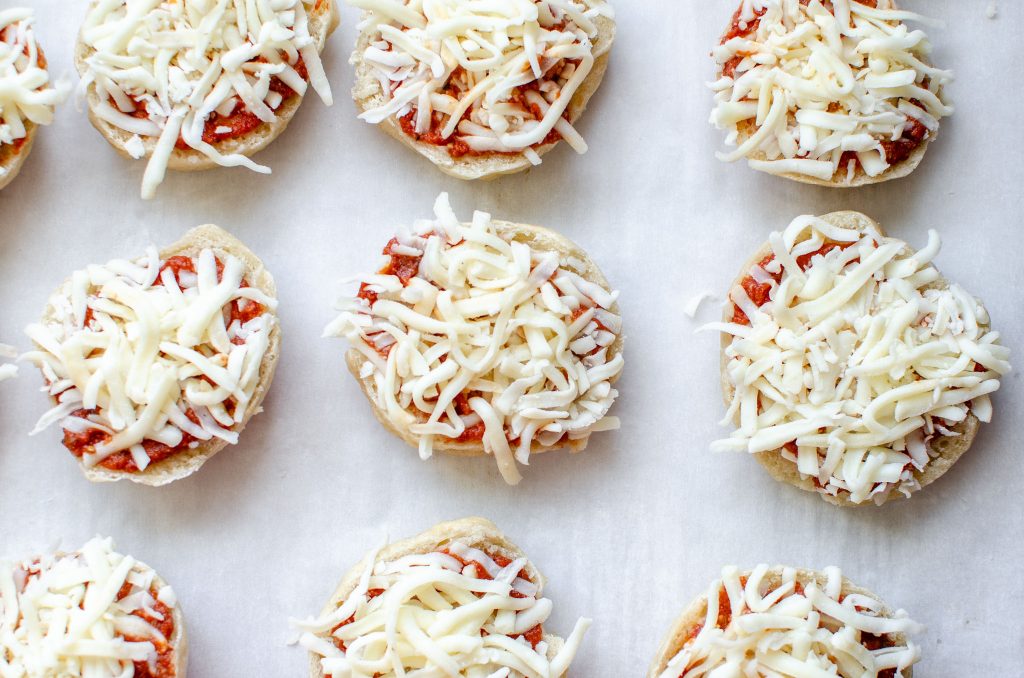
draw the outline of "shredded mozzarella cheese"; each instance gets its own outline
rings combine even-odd
[[[668,663],[660,678],[679,678],[759,676],[785,676],[795,678],[866,678],[892,669],[896,678],[920,659],[920,647],[904,636],[921,633],[924,629],[900,609],[889,617],[883,603],[868,595],[853,593],[844,596],[842,574],[837,568],[827,568],[825,582],[800,582],[794,569],[781,567],[781,582],[770,586],[764,578],[769,572],[768,565],[760,565],[753,572],[743,575],[734,567],[723,568],[721,579],[713,581],[704,599],[707,604],[706,616],[699,630]]]
[[[218,122],[255,116],[255,124],[273,123],[284,99],[276,82],[285,85],[295,97],[305,95],[308,80],[327,106],[332,103],[331,89],[325,75],[315,38],[309,32],[310,13],[320,12],[321,0],[147,0],[138,3],[127,0],[101,0],[92,4],[80,37],[89,50],[79,92],[92,91],[98,99],[93,113],[127,135],[138,135],[155,142],[143,181],[142,197],[151,199],[163,178],[176,143],[180,142],[222,166],[243,166],[265,174],[271,170],[239,154],[224,155],[217,149]],[[138,153],[138,144],[132,144],[132,156]]]
[[[0,11],[0,154],[4,147],[27,137],[29,124],[48,125],[53,122],[55,107],[66,99],[70,91],[70,85],[62,80],[51,84],[45,59],[35,40],[33,9],[16,7]]]
[[[130,450],[140,471],[150,462],[142,446],[149,439],[174,448],[183,444],[188,434],[191,446],[217,437],[235,444],[238,435],[232,429],[242,422],[259,381],[260,368],[276,322],[276,300],[255,288],[244,286],[244,264],[238,258],[204,249],[196,258],[186,258],[195,273],[183,268],[177,276],[152,247],[144,258],[133,262],[118,260],[80,270],[50,299],[48,318],[25,329],[37,348],[23,357],[40,368],[55,406],[40,419],[33,434],[58,421],[67,432],[102,431],[105,439],[85,451],[82,463],[91,468],[116,452]],[[230,310],[253,302],[263,306],[261,313],[242,322]]]
[[[165,637],[158,627],[161,617],[153,591],[154,572],[138,565],[133,558],[114,552],[111,539],[94,538],[72,555],[52,555],[22,563],[0,562],[0,674],[6,678],[118,678],[134,675],[134,662],[147,662],[155,676],[159,653],[168,649],[171,639]],[[159,601],[174,610],[173,592],[164,585]]]
[[[413,234],[400,234],[388,248],[392,255],[402,255],[415,266],[405,283],[392,271],[366,277],[360,295],[340,300],[340,316],[325,329],[325,336],[344,337],[367,362],[362,378],[373,379],[375,404],[396,427],[417,437],[422,458],[430,457],[436,439],[459,441],[471,428],[483,426],[482,445],[494,457],[505,480],[515,485],[521,478],[515,462],[526,464],[535,445],[547,447],[586,441],[592,432],[618,427],[617,419],[606,416],[618,393],[612,386],[624,364],[617,343],[622,321],[613,309],[617,295],[584,278],[557,252],[533,250],[527,243],[503,237],[488,213],[476,212],[471,224],[460,224],[449,206],[447,194],[441,194],[435,206],[436,220],[418,223]]]
[[[828,181],[838,175],[853,181],[855,165],[871,178],[882,174],[909,150],[937,133],[940,119],[953,113],[942,93],[953,73],[930,66],[927,61],[931,48],[926,34],[918,29],[911,31],[903,20],[924,20],[917,15],[895,9],[893,0],[860,3],[853,0],[833,0],[828,6],[819,0],[744,0],[734,19],[734,35],[712,50],[719,69],[719,79],[710,86],[716,93],[711,123],[728,132],[726,143],[736,148],[717,157],[730,162],[745,157],[754,169],[775,174],[795,174]]]
[[[404,119],[403,128],[418,139],[429,134],[432,143],[448,146],[451,153],[527,153],[535,165],[541,162],[533,148],[544,144],[556,132],[580,154],[588,148],[565,115],[571,100],[593,68],[598,28],[593,19],[613,14],[605,0],[500,0],[486,3],[457,0],[402,0],[347,0],[366,12],[359,28],[370,42],[359,57],[378,80],[385,102],[359,116],[374,125],[389,119]]]
[[[541,632],[554,606],[549,599],[540,597],[540,584],[524,578],[525,557],[501,566],[488,553],[456,541],[445,546],[445,551],[410,555],[384,563],[374,553],[355,588],[337,608],[316,619],[292,622],[302,633],[299,643],[319,657],[324,674],[333,678],[387,678],[410,675],[480,678],[560,678],[565,675],[592,620],[581,617],[563,647],[551,658]]]
[[[778,450],[798,468],[802,477],[815,479],[819,493],[844,496],[854,503],[884,500],[893,488],[906,495],[919,488],[918,476],[938,452],[933,448],[938,439],[959,434],[950,430],[972,413],[984,422],[991,418],[990,394],[999,388],[1001,376],[1009,373],[1009,349],[999,344],[999,333],[989,330],[989,316],[981,303],[956,285],[938,287],[939,273],[930,263],[941,247],[937,233],[931,231],[926,249],[914,253],[905,242],[883,236],[873,228],[839,228],[819,218],[804,216],[794,220],[784,232],[771,234],[771,260],[745,273],[771,287],[768,300],[758,308],[742,285],[734,287],[729,298],[750,322],[709,325],[733,337],[725,350],[727,380],[734,390],[724,425],[738,419],[739,427],[728,439],[717,441],[712,448],[757,453]]]

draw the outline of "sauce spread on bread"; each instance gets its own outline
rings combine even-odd
[[[770,236],[771,253],[747,270],[731,292],[731,322],[712,325],[732,337],[725,348],[724,376],[731,390],[728,420],[739,418],[739,427],[728,439],[715,442],[713,449],[777,453],[820,492],[857,503],[886,500],[893,491],[908,495],[917,489],[939,451],[963,437],[963,423],[972,415],[983,422],[991,419],[990,396],[1009,369],[1008,350],[999,344],[999,334],[989,330],[985,308],[957,285],[945,285],[930,263],[939,250],[938,236],[931,232],[927,248],[915,254],[903,241],[885,237],[857,214],[843,219],[844,226],[813,217],[799,217],[783,232]]]
[[[535,165],[541,162],[536,150],[564,139],[578,152],[586,152],[586,144],[571,124],[579,111],[570,106],[598,59],[609,47],[598,27],[613,16],[605,0],[570,0],[566,2],[501,0],[488,6],[449,0],[423,5],[370,0],[359,5],[365,9],[359,53],[359,77],[374,81],[382,96],[365,105],[361,118],[376,125],[390,119],[413,140],[445,148],[451,158],[523,154]],[[372,86],[357,83],[357,91]]]
[[[658,678],[683,678],[712,675],[833,675],[839,678],[860,678],[864,676],[899,678],[920,658],[920,648],[906,637],[922,630],[902,610],[892,614],[883,603],[869,594],[850,589],[837,568],[828,568],[823,576],[800,574],[792,568],[773,568],[761,565],[745,576],[734,567],[724,567],[721,578],[712,583],[706,595],[702,621],[693,615],[686,635]]]
[[[216,440],[234,443],[256,389],[274,325],[276,300],[249,285],[242,261],[229,253],[204,249],[195,254],[160,257],[151,249],[147,257],[134,262],[116,261],[77,272],[51,300],[45,321],[26,330],[38,349],[26,356],[41,368],[55,407],[41,419],[36,431],[60,421],[66,447],[87,466],[131,473],[144,472],[150,465]]]
[[[437,444],[479,442],[485,452],[494,455],[505,481],[520,482],[517,462],[526,463],[533,450],[580,444],[592,433],[619,425],[608,413],[617,395],[612,385],[624,366],[620,348],[621,320],[614,306],[617,294],[594,282],[597,272],[572,245],[544,232],[504,230],[485,213],[475,213],[472,224],[459,223],[443,193],[435,205],[435,220],[417,223],[414,232],[399,235],[385,246],[383,265],[375,275],[364,276],[355,296],[341,300],[339,317],[324,331],[326,336],[344,337],[359,356],[359,373],[376,408],[397,429],[416,438],[422,458],[428,458]]]
[[[30,128],[34,125],[49,125],[53,120],[55,107],[65,100],[70,91],[70,86],[66,81],[51,82],[44,53],[36,42],[34,31],[34,14],[31,8],[11,7],[0,11],[0,179],[7,169],[4,165],[9,158],[18,154],[27,142]]]
[[[712,52],[722,76],[712,86],[716,93],[712,122],[728,132],[727,144],[737,148],[718,157],[729,162],[745,157],[753,168],[770,173],[801,176],[826,181],[851,182],[859,176],[878,177],[891,167],[908,160],[937,132],[940,119],[953,113],[943,97],[943,86],[951,81],[952,74],[927,65],[930,44],[922,30],[909,31],[903,20],[918,16],[895,10],[892,0],[818,2],[770,0],[743,0],[722,40]]]
[[[544,624],[552,609],[551,601],[540,597],[540,587],[528,576],[526,558],[513,559],[484,548],[471,547],[456,539],[430,552],[409,554],[386,563],[373,554],[354,589],[322,617],[295,624],[305,632],[299,642],[321,658],[321,668],[325,675],[374,675],[386,678],[397,675],[398,668],[441,671],[444,675],[491,675],[496,671],[509,678],[522,678],[517,667],[528,666],[540,675],[563,676],[590,622],[581,619],[565,645],[558,653],[551,653],[544,638]]]
[[[91,112],[134,158],[148,153],[142,139],[154,140],[143,182],[142,197],[152,198],[175,151],[191,150],[222,166],[242,166],[267,174],[269,170],[246,157],[250,150],[235,152],[217,146],[223,142],[273,134],[281,122],[279,115],[285,102],[304,95],[310,84],[328,106],[334,101],[319,55],[323,35],[331,28],[334,7],[326,0],[281,0],[255,8],[251,3],[213,3],[196,0],[156,0],[140,10],[125,0],[92,4],[80,35],[84,48],[82,89],[88,92]]]
[[[24,563],[0,563],[0,608],[7,613],[0,616],[0,657],[3,661],[4,675],[21,678],[36,676],[60,676],[64,678],[97,678],[132,675],[138,678],[176,678],[175,616],[176,598],[170,587],[159,583],[154,573],[130,557],[115,552],[110,539],[94,538],[74,554],[47,555]]]

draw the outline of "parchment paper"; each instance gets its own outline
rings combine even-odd
[[[673,619],[728,564],[779,563],[819,568],[833,564],[928,626],[919,677],[1020,675],[1024,657],[1024,595],[1019,576],[1024,530],[1020,422],[1024,400],[1018,372],[994,395],[995,419],[951,473],[912,499],[879,509],[842,510],[769,478],[752,458],[709,453],[708,444],[725,433],[718,379],[718,336],[693,331],[719,314],[718,306],[738,268],[767,235],[800,214],[855,208],[874,216],[893,234],[921,247],[932,227],[945,238],[937,264],[946,275],[985,299],[996,327],[1021,361],[1022,180],[1019,80],[1024,70],[1024,3],[1000,0],[996,19],[987,18],[988,0],[907,0],[905,6],[945,20],[946,28],[931,28],[935,63],[957,71],[950,93],[957,108],[921,167],[911,178],[853,192],[803,186],[715,160],[723,136],[708,125],[713,69],[708,52],[734,11],[734,0],[617,0],[619,32],[607,78],[578,127],[592,148],[582,157],[563,145],[527,174],[471,185],[447,177],[354,115],[349,58],[357,13],[345,7],[343,25],[328,43],[325,62],[337,103],[328,109],[311,95],[286,133],[257,159],[275,170],[269,178],[237,168],[169,177],[151,203],[138,198],[144,164],[121,159],[70,104],[60,109],[56,125],[43,130],[22,176],[0,195],[0,340],[29,347],[21,329],[38,318],[48,294],[74,269],[171,242],[190,226],[212,221],[234,232],[262,256],[279,283],[284,351],[264,412],[252,420],[237,447],[226,449],[194,476],[162,489],[86,483],[54,428],[30,439],[27,434],[47,405],[36,370],[23,365],[20,378],[0,385],[0,554],[21,558],[56,545],[73,549],[95,534],[114,535],[121,550],[152,564],[175,587],[188,616],[192,677],[306,676],[306,654],[288,646],[288,617],[317,613],[342,573],[385,537],[408,537],[442,520],[476,514],[495,520],[545,572],[556,608],[548,627],[565,635],[580,614],[596,619],[572,671],[575,676],[642,676]],[[446,191],[465,220],[479,207],[501,218],[555,227],[585,247],[622,294],[627,363],[614,413],[623,419],[622,431],[594,436],[587,452],[537,457],[516,489],[504,485],[492,459],[436,458],[427,462],[379,426],[343,363],[343,343],[319,338],[344,278],[370,269],[396,226],[427,216],[438,192]],[[72,47],[86,1],[37,0],[38,33],[55,73],[73,76]],[[680,312],[695,294],[716,294],[693,321]]]

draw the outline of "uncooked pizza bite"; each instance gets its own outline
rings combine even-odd
[[[712,582],[706,594],[694,601],[681,615],[666,638],[648,674],[649,678],[724,678],[729,677],[826,678],[911,678],[913,664],[920,660],[920,648],[910,637],[924,630],[902,610],[892,611],[880,598],[844,578],[838,568],[828,568],[823,572],[762,565],[747,573],[733,567],[724,567],[721,578]]]
[[[747,263],[730,292],[724,322],[711,326],[722,331],[722,384],[729,409],[724,424],[736,423],[736,430],[712,448],[753,453],[772,475],[838,504],[882,503],[891,498],[907,496],[940,477],[969,448],[981,422],[992,420],[990,394],[1000,387],[1000,378],[1009,372],[1009,349],[1001,345],[984,306],[960,286],[944,279],[931,263],[941,249],[938,235],[930,230],[927,246],[917,252],[903,241],[886,236],[874,221],[857,212],[837,212],[820,217],[800,216],[782,232],[772,233],[767,244]]]
[[[417,222],[412,230],[400,232],[384,247],[382,266],[375,275],[362,276],[357,294],[339,301],[340,316],[325,329],[325,336],[343,337],[349,341],[348,366],[361,384],[379,420],[417,449],[425,460],[436,450],[459,455],[493,454],[504,479],[513,485],[522,479],[516,464],[528,464],[530,455],[558,448],[582,451],[592,433],[619,427],[617,419],[607,415],[618,393],[613,386],[623,367],[621,322],[614,293],[597,267],[579,247],[557,233],[543,228],[493,220],[489,214],[476,212],[471,223],[459,223],[443,193],[436,202],[434,219]]]
[[[64,445],[78,459],[87,478],[96,482],[126,479],[149,485],[162,485],[191,474],[227,444],[235,444],[248,419],[258,411],[272,379],[279,348],[276,289],[262,262],[237,239],[214,225],[193,228],[178,242],[159,253],[154,247],[135,261],[116,260],[77,271],[51,296],[42,321],[25,330],[37,348],[24,357],[40,367],[53,407],[40,418],[33,434],[57,423],[63,430]]]
[[[844,187],[874,183],[907,175],[915,169],[939,131],[940,120],[954,112],[944,97],[944,88],[952,79],[952,73],[930,65],[931,46],[926,33],[903,22],[923,20],[918,15],[897,9],[895,0],[743,0],[720,44],[712,51],[719,77],[711,86],[716,93],[711,122],[727,132],[726,143],[735,148],[718,156],[727,162],[746,158],[752,168],[807,183]]]
[[[76,63],[82,78],[80,90],[87,95],[90,121],[120,154],[136,159],[149,158],[142,183],[142,198],[153,198],[168,169],[185,171],[240,166],[268,175],[271,169],[248,158],[268,145],[288,126],[310,86],[328,106],[333,99],[320,57],[329,33],[338,25],[338,0],[219,0],[92,0],[76,46]]]
[[[612,7],[604,0],[494,0],[482,3],[463,0],[415,1],[360,0],[352,3],[365,10],[352,60],[356,70],[355,100],[363,118],[431,160],[443,171],[463,179],[485,178],[527,169],[541,163],[541,156],[563,140],[581,154],[588,146],[574,126],[603,78],[615,32]]]
[[[446,676],[452,678],[564,678],[592,621],[581,617],[566,640],[546,631],[554,603],[542,595],[544,579],[533,564],[489,522],[478,517],[443,523],[422,534],[371,552],[360,564],[348,572],[318,618],[292,622],[302,633],[299,643],[311,652],[311,678]]]
[[[46,555],[22,562],[0,562],[0,675],[10,678],[186,678],[187,646],[184,617],[174,592],[152,569],[135,559],[116,552],[110,538],[94,538],[75,553]]]

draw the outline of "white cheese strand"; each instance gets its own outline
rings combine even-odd
[[[745,582],[736,567],[723,567],[721,579],[713,582],[706,597],[707,607],[705,622],[695,637],[686,641],[658,678],[685,678],[739,676],[792,676],[798,678],[863,678],[887,669],[895,669],[897,678],[920,659],[920,648],[911,640],[897,641],[894,634],[909,635],[923,632],[923,627],[909,619],[904,611],[899,610],[890,617],[883,616],[883,605],[876,600],[856,593],[841,598],[842,576],[837,568],[828,568],[825,589],[815,582],[806,583],[802,593],[797,592],[796,570],[784,568],[781,581],[771,592],[763,579],[768,570],[768,565],[759,565]],[[869,651],[862,643],[865,633],[888,637],[889,646]],[[730,619],[723,629],[717,621],[723,613]],[[728,605],[720,609],[720,599]]]
[[[154,666],[160,650],[171,641],[147,620],[133,613],[140,611],[158,621],[162,615],[152,608],[157,604],[150,590],[154,573],[138,569],[133,558],[114,552],[112,540],[96,537],[75,554],[48,556],[24,563],[0,562],[0,673],[7,678],[31,678],[39,676],[65,676],[71,678],[94,678],[133,675],[133,662],[148,662]],[[172,610],[176,607],[173,592],[165,585],[159,593],[159,600]],[[118,600],[118,594],[127,583],[129,594]]]
[[[621,330],[619,317],[610,311],[618,295],[580,277],[558,253],[532,250],[526,243],[503,240],[488,214],[477,213],[469,226],[458,223],[443,193],[434,209],[438,220],[419,224],[414,235],[398,237],[399,246],[422,254],[416,274],[405,287],[394,275],[366,276],[378,298],[371,308],[362,298],[344,298],[339,304],[340,316],[325,329],[325,336],[345,338],[372,366],[361,376],[373,379],[377,406],[397,428],[419,437],[421,456],[429,457],[436,437],[458,439],[470,426],[483,422],[483,449],[495,456],[505,481],[515,485],[521,478],[514,462],[527,463],[532,449],[586,439],[593,431],[617,428],[617,420],[606,416],[618,393],[611,385],[623,368],[622,354],[608,355]],[[455,400],[462,394],[473,414],[458,414]]]
[[[66,100],[71,88],[70,84],[63,79],[52,83],[41,51],[35,40],[33,9],[15,7],[0,11],[0,149],[27,137],[29,124],[48,125],[53,122],[55,107]]]
[[[57,406],[42,417],[33,434],[60,420],[68,430],[100,429],[111,436],[82,459],[90,467],[119,451],[130,450],[134,459],[149,462],[140,444],[149,439],[176,448],[186,433],[201,441],[217,437],[236,443],[237,433],[226,429],[241,421],[259,381],[259,371],[275,321],[276,300],[251,287],[242,287],[243,263],[238,258],[205,249],[189,260],[197,271],[181,270],[181,288],[169,267],[156,279],[164,263],[152,247],[148,256],[135,262],[117,260],[74,273],[69,283],[49,299],[52,313],[43,323],[29,326],[25,331],[38,348],[23,357],[39,367],[50,384],[61,384],[61,390],[52,393]],[[226,324],[226,311],[237,302],[262,304],[263,313],[243,324]],[[74,409],[98,410],[87,419],[66,418]],[[198,425],[185,415],[191,409],[199,419]],[[228,415],[225,406],[234,406],[234,416]],[[218,256],[224,271],[218,273]]]
[[[843,496],[856,503],[884,500],[893,488],[907,495],[919,487],[915,473],[925,469],[940,437],[955,435],[946,428],[964,420],[976,403],[979,420],[992,416],[987,395],[999,388],[999,378],[1009,372],[1009,349],[1000,345],[998,333],[987,330],[988,316],[983,306],[956,284],[940,290],[932,285],[940,276],[930,262],[940,248],[937,234],[931,231],[927,248],[915,253],[903,242],[869,229],[860,232],[832,227],[815,217],[798,217],[784,233],[771,235],[775,259],[766,267],[781,276],[769,293],[769,301],[757,309],[740,286],[731,291],[731,299],[753,321],[750,327],[717,324],[713,327],[733,337],[725,351],[727,380],[734,390],[730,412],[739,414],[739,428],[728,439],[715,442],[714,449],[755,453],[776,450],[794,442],[798,451],[784,451],[782,456],[796,464],[802,476],[815,479],[821,493]],[[837,247],[824,255],[813,254],[806,271],[800,271],[795,258],[817,252],[828,239]],[[748,273],[756,278],[766,272],[757,266]]]
[[[594,65],[597,28],[591,19],[598,15],[611,16],[611,9],[604,0],[502,0],[485,4],[448,0],[408,4],[389,0],[348,0],[350,4],[367,11],[359,29],[370,38],[362,57],[379,81],[387,101],[359,117],[373,124],[414,113],[415,132],[420,135],[435,130],[446,143],[463,142],[472,152],[528,152],[541,143],[555,130],[579,153],[586,152],[586,144],[563,114]],[[526,86],[538,88],[524,90],[525,101],[514,99],[512,90]],[[541,158],[533,151],[528,156],[538,165]],[[432,119],[439,114],[440,124]]]
[[[481,678],[497,675],[512,678],[560,678],[566,674],[591,620],[580,619],[562,650],[549,661],[543,639],[534,647],[521,635],[546,622],[553,608],[550,599],[538,598],[538,586],[520,577],[527,560],[518,559],[502,569],[489,554],[456,541],[445,546],[448,552],[476,565],[467,566],[448,553],[413,554],[391,562],[380,561],[374,553],[358,584],[339,607],[316,619],[291,623],[302,632],[299,643],[318,656],[324,673],[338,678],[379,675],[388,678],[407,674]],[[341,640],[346,650],[339,649],[334,641]],[[369,591],[383,591],[371,597]]]
[[[281,94],[270,89],[271,78],[277,77],[300,97],[305,94],[307,83],[295,69],[301,56],[312,86],[327,106],[333,101],[314,37],[309,33],[308,12],[319,11],[317,0],[144,0],[106,0],[96,3],[88,15],[80,36],[91,52],[85,60],[87,68],[80,85],[82,94],[91,87],[99,101],[98,114],[107,122],[129,134],[151,138],[155,143],[143,181],[142,197],[152,198],[164,175],[176,142],[181,138],[187,145],[222,166],[242,166],[267,174],[270,170],[239,154],[224,155],[201,137],[214,112],[226,116],[244,107],[263,123],[273,123],[282,100]],[[140,111],[146,114],[141,120],[130,114]],[[142,155],[136,142],[133,155]]]
[[[718,157],[729,162],[746,157],[752,168],[774,174],[797,174],[828,181],[838,173],[847,173],[850,181],[857,163],[868,176],[878,176],[890,166],[882,143],[896,141],[917,122],[925,127],[925,140],[937,131],[940,119],[954,112],[943,97],[943,87],[952,81],[952,73],[926,65],[931,46],[924,31],[907,29],[903,19],[924,20],[916,15],[894,10],[892,0],[878,0],[878,9],[849,0],[837,0],[829,7],[817,0],[807,3],[785,0],[745,0],[737,17],[745,34],[730,39],[712,50],[721,77],[709,86],[716,92],[711,123],[728,132],[727,143],[737,148]],[[858,160],[849,167],[840,162],[845,151],[854,152]]]

